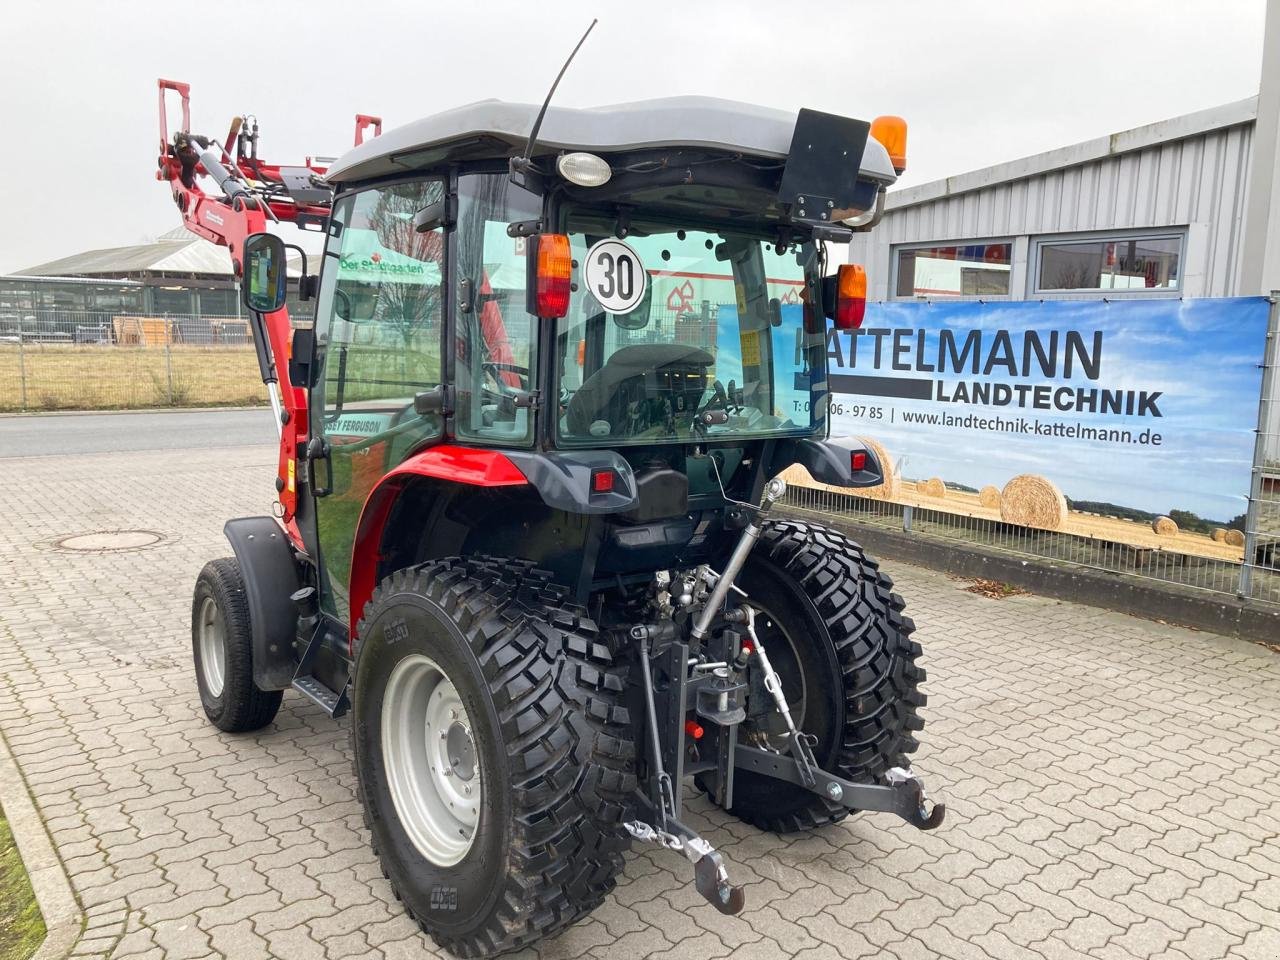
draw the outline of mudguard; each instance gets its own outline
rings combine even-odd
[[[252,629],[252,651],[254,683],[261,690],[282,690],[291,686],[296,666],[294,644],[298,613],[291,596],[301,585],[292,545],[277,519],[263,516],[232,519],[225,524],[224,532],[231,544],[243,578]]]
[[[350,594],[350,636],[354,639],[363,609],[376,585],[378,560],[385,526],[402,489],[414,478],[421,477],[479,487],[532,486],[548,506],[577,514],[622,513],[637,506],[636,479],[628,463],[613,450],[548,453],[514,450],[499,451],[442,444],[417,453],[386,474],[370,492],[362,509],[353,543]],[[613,474],[612,488],[604,493],[592,491],[592,473],[609,469]]]
[[[844,438],[821,440],[801,438],[780,442],[774,460],[774,474],[792,464],[804,465],[815,481],[831,485],[855,488],[874,486],[884,482],[884,469],[873,451],[857,438]],[[851,454],[859,452],[865,453],[866,461],[863,470],[853,471]]]
[[[637,504],[636,480],[631,467],[623,457],[611,450],[598,450],[543,452],[505,451],[507,457],[535,488],[544,502],[550,507],[581,515],[617,514],[633,509]],[[597,493],[592,490],[592,475],[601,471],[612,471],[613,482],[609,492]]]

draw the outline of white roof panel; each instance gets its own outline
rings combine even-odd
[[[577,149],[606,153],[611,151],[684,147],[734,151],[756,156],[783,158],[788,154],[796,121],[796,113],[716,98],[687,96],[587,108],[549,107],[538,135],[538,154]],[[484,100],[439,113],[391,130],[349,151],[328,168],[326,180],[337,183],[388,175],[415,167],[411,155],[448,144],[488,137],[512,147],[507,155],[515,155],[524,145],[538,113],[539,105]],[[887,184],[896,179],[886,151],[876,140],[868,138],[860,175]]]

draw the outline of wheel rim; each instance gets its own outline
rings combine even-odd
[[[200,668],[208,693],[215,698],[221,696],[224,687],[226,647],[225,626],[221,613],[213,597],[206,597],[202,605],[199,620]]]
[[[798,648],[778,619],[766,609],[761,609],[756,621],[756,632],[780,678],[796,728],[803,730],[807,711],[808,692],[806,679]],[[772,710],[763,729],[758,727],[750,732],[758,738],[760,746],[780,752],[789,749],[787,728],[783,716]]]
[[[383,761],[391,798],[401,824],[419,853],[436,866],[451,866],[461,861],[472,845],[483,797],[482,781],[472,735],[472,723],[453,683],[437,663],[424,655],[414,653],[395,665],[384,692],[381,715]]]

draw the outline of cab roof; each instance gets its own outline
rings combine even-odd
[[[603,153],[669,148],[706,149],[769,158],[787,158],[797,118],[796,113],[717,98],[685,96],[587,108],[548,107],[534,153],[544,155],[565,150],[581,150]],[[540,106],[489,99],[438,113],[388,131],[348,152],[330,166],[325,179],[336,184],[371,179],[426,168],[448,158],[504,158],[520,154],[534,123]],[[874,139],[868,137],[858,176],[887,185],[897,179],[885,148]]]

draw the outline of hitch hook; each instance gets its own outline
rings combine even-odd
[[[899,815],[910,824],[923,831],[935,829],[944,821],[946,807],[944,803],[937,803],[929,805],[922,781],[910,771],[896,767],[888,770],[885,775],[887,782],[899,793],[904,795],[907,801],[899,811]]]
[[[622,824],[627,832],[637,840],[654,843],[662,847],[682,853],[694,866],[695,889],[720,912],[727,915],[737,915],[745,905],[745,888],[731,884],[722,855],[700,836],[691,832],[677,821],[671,821],[672,826],[688,834],[684,836],[656,828],[642,821],[634,820]]]

